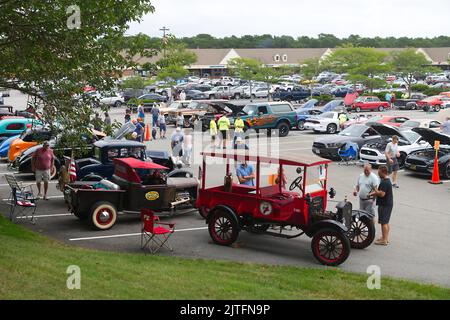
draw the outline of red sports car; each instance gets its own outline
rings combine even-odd
[[[449,97],[445,95],[438,95],[436,96],[432,96],[424,99],[417,102],[417,105],[425,111],[433,111],[437,112],[444,108],[450,107],[450,97]]]

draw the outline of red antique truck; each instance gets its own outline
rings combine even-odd
[[[328,165],[331,161],[313,156],[306,156],[286,157],[279,159],[262,156],[257,156],[238,151],[234,152],[213,153],[203,152],[203,168],[201,172],[201,187],[198,194],[197,206],[201,214],[206,220],[211,238],[218,245],[230,245],[235,242],[241,230],[256,233],[261,233],[284,238],[294,238],[305,234],[312,238],[311,245],[312,252],[319,262],[326,265],[336,266],[344,262],[349,255],[351,247],[362,249],[370,245],[374,240],[375,230],[372,219],[372,214],[364,211],[352,210],[351,202],[343,201],[338,203],[336,212],[327,211],[327,194],[334,198],[335,192],[332,188],[327,192],[327,183]],[[207,157],[221,158],[226,167],[226,176],[231,173],[232,162],[256,162],[256,186],[250,186],[227,182],[222,185],[210,187],[206,187],[207,163]],[[276,183],[264,187],[261,173],[261,166],[268,164],[277,166],[280,179],[274,179]],[[296,167],[297,176],[286,190],[285,186],[286,182],[285,170],[292,166]],[[317,173],[318,178],[310,179],[306,176],[313,176]],[[275,232],[270,230],[270,226],[280,229]],[[297,230],[294,235],[291,230]]]

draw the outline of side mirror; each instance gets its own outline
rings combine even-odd
[[[297,167],[296,172],[298,173],[296,174],[301,174],[302,172],[302,168],[301,167]]]
[[[329,195],[332,200],[336,195],[336,190],[334,188],[330,188]]]

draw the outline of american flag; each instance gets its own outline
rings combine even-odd
[[[77,178],[76,171],[75,161],[73,157],[72,157],[70,161],[69,172],[70,181],[72,182],[76,181]]]

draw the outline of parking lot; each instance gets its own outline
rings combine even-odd
[[[352,250],[350,258],[340,267],[344,270],[365,273],[369,265],[380,265],[382,275],[386,275],[435,283],[450,286],[450,276],[448,270],[450,263],[450,253],[448,246],[450,231],[450,181],[445,181],[440,185],[427,184],[428,178],[418,176],[401,171],[399,175],[400,188],[394,191],[394,210],[391,222],[391,242],[388,247],[372,245],[365,250]],[[288,240],[242,232],[236,245],[232,247],[221,247],[212,243],[205,222],[195,210],[188,210],[163,220],[176,222],[176,232],[171,241],[174,252],[160,251],[164,255],[173,255],[191,258],[220,259],[255,263],[278,264],[313,267],[320,267],[310,251],[310,238],[304,237]],[[24,225],[43,234],[71,245],[104,250],[140,253],[140,221],[138,215],[121,215],[113,229],[106,231],[95,231],[68,212],[61,193],[55,188],[56,180],[50,183],[50,201],[39,200],[37,211],[37,223],[33,225],[27,221],[19,221]],[[357,199],[351,194],[358,175],[363,171],[359,165],[342,165],[334,163],[330,166],[328,186],[336,188],[337,193],[336,200],[343,200],[345,196],[357,207]],[[281,157],[291,155],[300,157],[305,154],[311,154],[312,143],[317,135],[310,132],[291,131],[287,137],[279,139],[279,152]],[[0,196],[4,200],[8,199],[9,189],[3,174],[10,173],[4,161],[0,166]],[[170,144],[168,139],[145,142],[148,148],[154,150],[169,150]],[[223,184],[223,172],[219,170],[210,170],[208,174],[208,184]],[[122,122],[125,108],[111,110],[112,118]],[[402,111],[410,117],[424,117],[424,111]],[[18,175],[18,180],[33,183],[33,175]],[[3,213],[8,212],[9,206],[3,201],[0,208]],[[10,99],[20,101],[24,97],[14,96]],[[196,175],[198,164],[194,164],[192,169]],[[168,137],[172,133],[173,127],[169,126]],[[389,111],[385,114],[398,113],[400,111]],[[328,206],[332,207],[336,203],[330,202]],[[257,137],[252,137],[250,141],[254,141]]]

